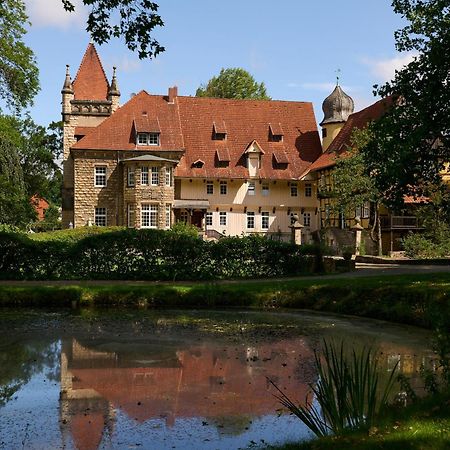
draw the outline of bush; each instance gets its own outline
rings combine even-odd
[[[443,236],[438,240],[433,239],[433,237],[422,234],[410,234],[402,240],[403,247],[407,256],[415,258],[438,258],[450,256],[450,235],[446,236]]]
[[[310,273],[323,267],[321,249],[312,246],[305,248],[291,244],[269,240],[259,236],[237,237],[228,237],[215,242],[203,241],[188,228],[168,231],[160,230],[142,230],[115,228],[86,227],[77,229],[27,235],[18,233],[0,232],[0,278],[7,279],[87,279],[197,280],[287,276]]]

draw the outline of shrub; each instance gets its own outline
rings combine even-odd
[[[323,268],[321,249],[316,247],[303,248],[292,244],[270,240],[254,235],[241,238],[229,237],[213,242],[199,239],[197,230],[193,234],[191,226],[168,231],[160,230],[142,230],[115,228],[86,227],[77,229],[27,235],[15,233],[0,232],[0,276],[5,279],[132,279],[155,280],[196,280],[288,276],[312,272],[318,268]]]

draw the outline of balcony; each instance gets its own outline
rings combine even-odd
[[[384,216],[380,217],[382,229],[399,230],[406,230],[421,229],[422,225],[417,217],[413,216]]]

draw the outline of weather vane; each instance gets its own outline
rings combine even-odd
[[[339,67],[336,71],[336,78],[337,86],[339,85],[341,70]]]

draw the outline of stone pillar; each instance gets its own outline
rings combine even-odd
[[[302,230],[304,227],[300,222],[297,213],[292,216],[291,224],[289,228],[291,229],[291,242],[297,245],[301,245],[302,243]]]
[[[356,217],[355,220],[355,224],[351,229],[356,232],[355,233],[355,255],[359,255],[360,253],[361,242],[362,232],[364,229],[361,225],[361,221],[360,217]]]

